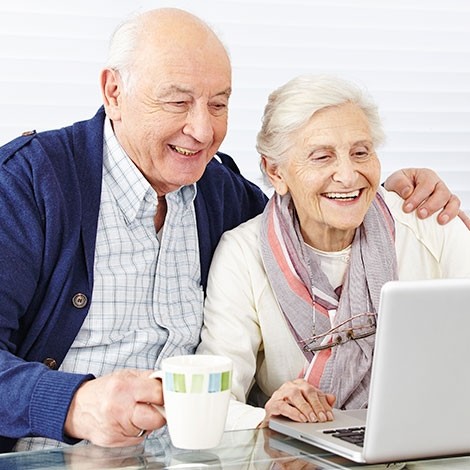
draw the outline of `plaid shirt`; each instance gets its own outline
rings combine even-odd
[[[86,372],[102,375],[123,367],[155,369],[162,357],[193,352],[197,344],[202,323],[203,295],[200,285],[199,254],[195,214],[193,203],[196,191],[195,186],[188,186],[167,195],[167,213],[160,241],[155,233],[154,220],[157,203],[157,194],[119,145],[111,129],[110,123],[106,119],[105,130],[103,186],[96,247],[94,291],[91,309],[62,366],[62,370]]]
[[[196,185],[187,186],[167,195],[167,215],[159,238],[155,233],[154,220],[157,203],[157,194],[126,154],[115,137],[108,119],[105,123],[103,182],[95,255],[93,300],[90,310],[60,369],[69,372],[90,373],[100,376],[119,368],[156,369],[164,357],[180,354],[193,353],[198,343],[203,316],[203,293],[200,283],[200,263],[194,203]],[[15,450],[35,449],[59,443],[41,438],[19,440]]]

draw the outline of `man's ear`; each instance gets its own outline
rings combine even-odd
[[[284,180],[282,170],[280,166],[271,162],[266,156],[262,155],[261,158],[261,164],[264,169],[267,176],[269,180],[276,192],[280,195],[285,195],[288,191],[288,187]]]
[[[122,81],[117,70],[107,68],[102,70],[100,78],[101,84],[101,90],[103,101],[107,116],[113,121],[119,121],[121,114],[120,106],[122,90]]]

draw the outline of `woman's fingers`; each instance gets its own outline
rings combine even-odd
[[[265,406],[266,412],[266,421],[271,416],[281,415],[298,422],[322,422],[329,421],[334,419],[332,408],[335,400],[334,396],[330,394],[326,394],[311,385],[303,379],[297,379],[297,380],[283,384],[272,396]]]

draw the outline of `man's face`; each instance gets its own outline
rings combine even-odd
[[[227,132],[228,104],[231,87],[231,67],[225,52],[220,44],[207,41],[201,44],[196,42],[190,46],[173,45],[153,47],[149,44],[142,47],[130,72],[130,85],[128,90],[122,88],[117,98],[117,114],[111,117],[117,138],[127,153],[157,192],[162,195],[199,180],[209,162],[221,144]]]

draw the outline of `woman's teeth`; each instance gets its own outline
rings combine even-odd
[[[328,193],[324,193],[324,196],[330,199],[339,199],[343,200],[348,199],[354,199],[358,197],[361,191],[357,190],[347,193],[338,193],[334,192]]]

